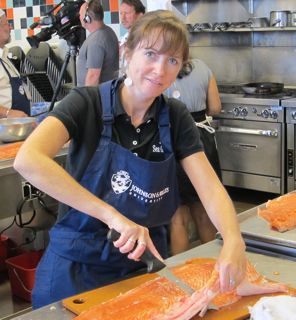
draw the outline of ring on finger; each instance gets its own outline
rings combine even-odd
[[[136,241],[131,238],[130,237],[127,241],[133,243],[134,245]]]
[[[236,285],[235,284],[235,280],[234,279],[230,279],[229,281],[229,285],[232,286]]]

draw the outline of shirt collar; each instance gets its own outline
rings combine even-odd
[[[119,98],[119,89],[120,85],[119,85],[121,81],[119,81],[115,95],[115,104],[116,108],[115,113],[115,117],[122,116],[120,115],[125,115],[128,117],[129,117],[123,107],[121,102]],[[152,120],[156,120],[156,118],[158,107],[159,102],[160,104],[160,99],[158,98],[157,97],[147,111],[146,115],[145,116],[145,121]]]
[[[12,58],[12,54],[6,46],[3,47],[5,48],[0,48],[0,58],[4,59],[9,58],[9,59]]]

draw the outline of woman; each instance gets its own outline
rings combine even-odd
[[[211,126],[207,116],[212,116],[219,113],[221,109],[221,103],[215,78],[212,72],[204,62],[198,59],[193,59],[184,64],[176,80],[171,87],[167,89],[165,93],[170,97],[175,97],[184,103],[190,112],[199,129],[201,140],[203,144],[205,153],[208,159],[220,179],[221,177],[220,167],[215,138],[215,131]],[[210,220],[192,185],[185,172],[178,166],[178,171],[181,205],[173,217],[170,228],[171,240],[171,253],[174,255],[189,249],[189,241],[188,228],[190,215],[194,223],[201,243],[205,243],[214,239],[216,232],[216,228]]]
[[[166,227],[177,207],[178,191],[175,170],[175,158],[179,160],[186,172],[190,177],[212,220],[225,239],[217,267],[220,271],[222,291],[229,289],[234,281],[238,282],[243,278],[245,262],[244,246],[231,202],[223,187],[217,179],[202,150],[197,129],[189,112],[177,100],[165,101],[161,93],[174,82],[189,52],[188,35],[184,24],[168,11],[159,11],[149,13],[136,21],[131,30],[126,44],[127,78],[105,83],[99,89],[94,87],[74,89],[36,129],[25,142],[17,155],[14,165],[16,170],[36,187],[63,203],[58,220],[50,233],[51,241],[37,269],[33,294],[33,308],[118,280],[144,266],[138,261],[147,246],[156,256],[167,256]],[[68,140],[71,140],[66,171],[52,159]],[[105,240],[109,228],[113,228],[121,234],[120,238],[111,245]]]

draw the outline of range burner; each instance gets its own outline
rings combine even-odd
[[[240,96],[245,98],[272,99],[286,99],[294,97],[296,97],[296,89],[288,88],[284,88],[282,92],[275,94],[247,94],[243,91],[241,86],[239,85],[218,85],[219,92],[223,94],[231,94],[242,95]]]

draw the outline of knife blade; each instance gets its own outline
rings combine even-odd
[[[141,261],[147,265],[147,272],[150,273],[156,273],[174,283],[184,291],[190,295],[192,295],[195,291],[186,283],[181,280],[181,279],[174,275],[167,265],[152,254],[150,250],[147,247],[144,252],[140,258]],[[110,229],[107,235],[107,239],[112,242],[118,240],[120,236],[120,233],[113,229]]]

